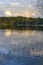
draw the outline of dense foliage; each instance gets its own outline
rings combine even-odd
[[[32,18],[20,17],[0,17],[0,29],[15,29],[19,30],[17,29],[22,30],[29,30],[27,29],[36,30],[43,30],[43,18]]]

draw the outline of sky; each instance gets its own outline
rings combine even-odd
[[[13,16],[17,16],[30,17],[43,17],[43,15],[41,15],[41,14],[37,9],[35,6],[36,6],[37,2],[37,0],[0,0],[0,16],[10,16],[8,17]]]

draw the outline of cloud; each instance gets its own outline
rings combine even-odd
[[[11,11],[7,10],[9,11],[5,11],[4,14],[7,16],[11,16],[12,15]]]
[[[35,16],[36,18],[37,14],[37,13],[33,11],[26,10],[24,11],[25,10],[21,11],[23,10],[19,11],[15,10],[16,11],[10,10],[5,10],[4,12],[4,16],[18,16],[29,17],[34,17]]]
[[[17,2],[12,3],[14,2],[10,3],[11,6],[23,7],[23,5]]]
[[[13,16],[18,16],[29,17],[31,16],[30,12],[27,10],[25,11],[20,11],[16,13],[13,13]]]
[[[7,6],[5,5],[9,6],[7,5],[12,6],[16,6],[23,7],[23,5],[22,5],[18,2],[0,2],[1,7],[2,6]]]
[[[37,0],[36,4],[36,8],[40,15],[39,16],[43,18],[43,0]]]
[[[36,13],[28,10],[26,10],[23,14],[25,15],[23,16],[29,17],[36,16]]]
[[[36,16],[36,13],[34,12],[32,12],[32,16]]]
[[[25,16],[28,17],[32,16],[31,15],[30,11],[26,10],[25,12]]]
[[[31,3],[27,4],[26,3],[26,7],[25,4],[20,3],[22,4],[19,3],[21,2],[0,2],[0,3],[4,5],[0,5],[0,10],[4,12],[3,14],[5,14],[2,16],[19,16],[30,17],[34,17],[38,16],[38,12],[37,14],[36,11],[34,7],[34,5],[33,7]],[[4,8],[4,9],[3,10],[3,8]]]
[[[30,8],[32,8],[32,5],[30,4],[27,6]]]
[[[37,8],[35,7],[35,4],[38,4],[36,3],[36,0],[34,1],[33,0],[31,1],[31,0],[29,0],[27,1],[27,0],[25,0],[25,3],[24,0],[21,1],[19,0],[19,1],[16,1],[16,0],[14,1],[14,0],[10,0],[8,1],[8,0],[4,1],[2,0],[0,1],[0,11],[4,11],[2,12],[3,13],[3,16],[19,16],[20,15],[20,16],[27,16],[27,17],[32,17],[33,16],[33,17],[35,16],[38,17],[38,16],[40,17],[43,16],[43,14],[41,15],[40,12],[43,13],[42,9],[43,9],[42,5],[43,6],[43,4],[41,5],[41,7],[39,11],[37,11]],[[40,1],[43,2],[43,1]],[[39,12],[39,11],[41,11]],[[32,2],[33,1],[33,2]],[[39,6],[38,7],[39,7]],[[36,11],[37,11],[37,12]],[[4,12],[4,13],[3,13]],[[0,16],[1,16],[1,15]]]
[[[11,3],[12,6],[19,6],[19,3]]]
[[[18,13],[14,13],[13,16],[20,16],[20,14]]]
[[[30,17],[38,15],[35,13],[37,12],[28,11],[30,10],[25,10],[25,11],[14,13],[13,12],[13,16],[19,16]]]

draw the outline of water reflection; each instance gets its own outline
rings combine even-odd
[[[5,32],[5,36],[9,37],[10,35],[11,37],[11,32],[12,34],[11,30],[5,30],[4,34]]]
[[[0,30],[0,47],[7,48],[7,49],[11,49],[15,47],[17,44],[18,48],[20,46],[21,48],[24,44],[24,46],[27,45],[29,46],[31,44],[36,45],[34,44],[41,43],[39,44],[43,43],[43,30],[42,32],[40,31],[21,31],[11,30],[13,31],[9,30]]]

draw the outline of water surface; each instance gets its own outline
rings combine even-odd
[[[34,30],[35,31],[30,31],[26,30],[28,31],[24,31],[10,30],[0,30],[0,65],[43,65],[43,31],[36,31]]]

